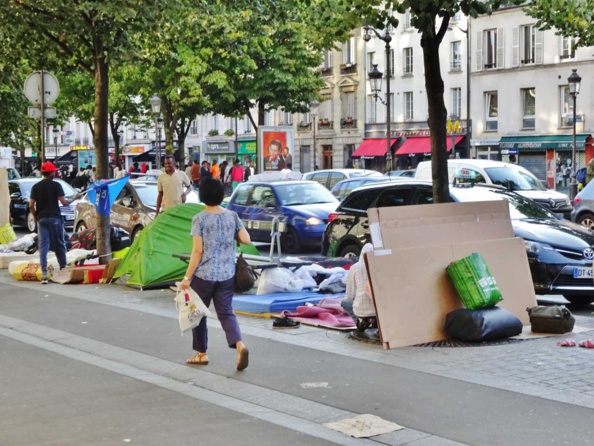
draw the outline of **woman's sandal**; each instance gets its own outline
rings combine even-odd
[[[579,347],[587,348],[590,349],[594,349],[594,340],[587,340],[579,342]]]
[[[566,339],[563,341],[557,342],[557,346],[564,347],[575,347],[577,344],[575,340],[571,339]]]
[[[202,353],[199,352],[193,357],[187,360],[187,364],[198,365],[205,365],[209,364],[209,360],[206,352]]]
[[[244,347],[240,349],[238,348],[237,370],[237,371],[241,371],[248,367],[249,363],[249,353],[248,348]]]

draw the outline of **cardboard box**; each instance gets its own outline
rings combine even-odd
[[[114,275],[116,270],[122,259],[120,258],[116,258],[110,260],[103,272],[103,274],[100,280],[99,279],[99,283],[109,283],[112,279]]]
[[[448,339],[443,327],[447,313],[463,306],[446,272],[446,267],[451,261],[458,260],[474,252],[479,252],[485,259],[500,288],[504,299],[499,305],[515,314],[525,324],[530,323],[525,308],[536,305],[536,299],[523,240],[514,237],[507,201],[453,203],[373,209],[368,210],[371,235],[375,251],[366,255],[366,260],[384,348],[391,348]]]
[[[54,282],[64,284],[69,283],[73,284],[78,283],[98,283],[101,276],[102,276],[105,265],[86,265],[88,266],[76,267],[67,267],[61,270],[55,270],[52,272],[51,279]]]

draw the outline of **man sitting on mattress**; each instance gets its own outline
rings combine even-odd
[[[375,307],[371,297],[367,271],[364,258],[364,254],[373,251],[373,246],[367,242],[363,247],[357,263],[350,268],[347,279],[346,295],[341,304],[342,308],[352,317],[357,326],[357,331],[363,331],[368,328],[377,328]]]

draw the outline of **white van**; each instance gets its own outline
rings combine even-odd
[[[567,195],[544,187],[542,183],[528,170],[515,164],[489,160],[465,159],[448,159],[448,173],[450,185],[452,183],[456,172],[461,169],[469,169],[475,176],[477,183],[482,183],[500,185],[521,195],[531,199],[555,213],[560,214],[569,219],[573,208]],[[432,181],[431,160],[418,163],[414,179]]]

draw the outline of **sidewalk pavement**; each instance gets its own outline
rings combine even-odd
[[[564,335],[540,338],[499,345],[468,347],[405,347],[387,350],[380,346],[353,340],[347,333],[304,325],[297,329],[285,330],[272,329],[272,319],[243,315],[237,315],[244,334],[280,341],[284,343],[352,357],[477,384],[594,409],[594,349],[558,347],[556,342],[572,337],[576,342],[594,338],[594,317],[576,316],[576,326],[590,330],[578,334],[568,333]],[[173,302],[174,292],[168,289],[140,290],[117,284],[103,285],[50,285],[46,288],[35,282],[16,282],[5,270],[0,273],[0,283],[6,283],[43,292],[50,290],[83,300],[151,313],[176,319],[177,315]],[[208,323],[219,327],[216,317]]]

